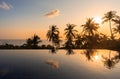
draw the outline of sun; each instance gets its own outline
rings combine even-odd
[[[93,18],[96,24],[97,22],[99,25],[102,24],[102,18],[99,16],[97,16]]]

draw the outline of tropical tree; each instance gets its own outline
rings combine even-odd
[[[41,40],[39,36],[34,34],[34,36],[30,38],[27,39],[26,42],[25,46],[28,48],[38,48],[38,44],[42,41]]]
[[[74,46],[73,41],[75,38],[75,37],[77,30],[76,30],[73,28],[77,25],[71,24],[67,24],[67,28],[65,28],[65,33],[67,41],[65,43],[65,47],[68,48],[73,48]]]
[[[59,31],[56,25],[51,25],[53,26],[50,26],[46,36],[47,36],[47,39],[52,42],[53,46],[59,46],[60,44],[60,42]]]
[[[111,11],[107,12],[105,15],[104,13],[104,17],[101,19],[103,19],[103,23],[108,22],[109,22],[110,31],[111,35],[111,39],[114,39],[112,31],[111,23],[116,16],[116,11]]]
[[[83,29],[82,33],[85,35],[90,36],[94,36],[95,34],[96,32],[97,34],[97,29],[99,28],[99,24],[98,23],[94,23],[96,22],[92,19],[94,18],[88,18],[85,24],[84,24],[80,27],[83,27]]]
[[[120,34],[120,16],[117,16],[114,20],[113,18],[114,24],[114,25],[117,27],[113,28],[115,34],[116,33]]]
[[[98,38],[98,31],[97,31],[99,27],[99,24],[98,23],[95,23],[95,21],[93,20],[93,18],[88,18],[85,24],[82,25],[81,27],[83,27],[83,30],[82,33],[83,33],[84,39],[86,41],[84,42],[84,46],[85,48],[92,48],[97,45],[94,45],[94,44],[97,44],[97,40],[98,40],[97,38]],[[93,44],[93,43],[95,43]]]
[[[34,48],[38,47],[39,42],[41,42],[41,40],[39,36],[34,34],[33,38],[32,36],[33,47],[36,47]]]
[[[76,35],[75,46],[77,48],[81,48],[82,46],[83,39],[81,35],[79,34]]]

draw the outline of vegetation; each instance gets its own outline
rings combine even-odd
[[[65,45],[64,43],[65,48],[74,48],[74,44],[73,41],[75,38],[77,30],[76,30],[73,28],[77,25],[71,24],[67,24],[67,28],[65,28],[65,32],[66,40]]]
[[[82,26],[81,24],[82,30],[81,34],[80,31],[81,30],[77,30],[75,29],[76,25],[74,24],[69,24],[65,25],[68,26],[63,30],[65,31],[64,35],[65,37],[64,44],[61,45],[60,42],[61,44],[60,36],[60,32],[56,25],[54,25],[50,26],[48,31],[46,35],[48,40],[48,41],[52,42],[52,45],[39,45],[41,44],[38,44],[42,42],[39,36],[35,34],[30,38],[27,39],[25,44],[24,44],[20,46],[10,44],[6,44],[0,45],[0,49],[53,49],[50,51],[54,52],[56,48],[62,49],[66,49],[72,53],[74,52],[70,49],[111,49],[120,51],[120,16],[116,15],[116,11],[110,11],[106,13],[103,18],[103,23],[108,22],[109,22],[110,31],[111,35],[110,37],[104,34],[99,32],[98,30],[100,25],[96,23],[95,22],[93,18],[88,18],[84,24]],[[115,35],[119,35],[117,37],[113,36]],[[112,22],[114,26],[114,28],[113,29]]]
[[[47,33],[47,39],[52,42],[54,48],[55,47],[59,47],[60,46],[60,42],[59,31],[56,25],[52,25],[52,27],[51,25]]]
[[[104,15],[103,20],[103,24],[105,22],[109,22],[109,24],[111,35],[111,39],[115,39],[114,38],[112,31],[111,21],[115,20],[113,19],[116,18],[117,14],[116,16],[116,11],[110,11],[105,14]]]

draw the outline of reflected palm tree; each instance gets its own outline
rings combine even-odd
[[[77,30],[74,30],[74,27],[77,25],[71,24],[67,24],[67,28],[65,28],[65,33],[67,41],[65,43],[65,47],[68,48],[73,48],[74,47],[73,40],[74,38],[75,40],[75,37]]]
[[[58,47],[60,46],[60,42],[59,31],[56,25],[52,25],[49,29],[47,33],[47,39],[52,42],[54,48],[55,46]]]
[[[66,49],[67,52],[66,55],[72,55],[76,52],[74,52],[73,49]]]
[[[116,56],[115,56],[111,58],[111,51],[110,49],[109,56],[110,57],[106,57],[102,56],[104,60],[104,62],[103,60],[104,66],[105,66],[109,69],[113,68],[115,65],[116,64],[119,62],[117,58],[116,60]]]
[[[94,49],[87,49],[87,51],[86,49],[84,53],[88,61],[91,61],[89,60],[94,61],[92,60],[93,58],[93,57],[95,54],[96,53]]]
[[[119,63],[120,59],[120,52],[116,52],[119,53],[114,57],[116,61],[118,61]]]
[[[114,39],[112,31],[111,23],[112,21],[116,16],[116,11],[110,11],[105,14],[104,15],[103,19],[103,23],[108,22],[109,22],[110,31],[111,35],[111,39]]]
[[[53,48],[49,50],[49,53],[56,54],[57,49],[53,47]]]

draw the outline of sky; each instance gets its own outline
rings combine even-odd
[[[88,18],[97,17],[95,16],[103,17],[105,13],[112,10],[117,11],[118,16],[120,13],[120,4],[119,6],[120,0],[0,0],[0,39],[26,39],[34,34],[40,35],[41,39],[46,39],[46,34],[48,30],[50,25],[57,25],[61,33],[61,37],[62,36],[64,32],[64,28],[66,28],[66,24],[68,24],[68,23],[77,25],[76,28],[80,33],[82,29],[81,30],[80,26],[85,23],[86,19]],[[105,24],[100,26],[100,31],[109,35],[109,28],[107,24],[107,23]]]

